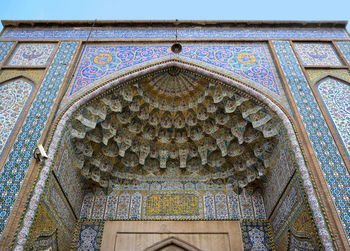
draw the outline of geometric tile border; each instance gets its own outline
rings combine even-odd
[[[67,121],[80,106],[93,98],[123,82],[132,80],[158,70],[173,66],[176,66],[217,80],[237,88],[267,105],[270,109],[274,111],[281,121],[288,134],[292,149],[294,153],[296,163],[302,175],[301,176],[308,200],[314,216],[322,243],[326,250],[334,250],[332,239],[328,231],[324,217],[310,178],[301,150],[292,125],[286,114],[274,103],[266,96],[254,90],[246,85],[223,76],[203,69],[197,66],[194,66],[190,64],[181,63],[175,60],[172,60],[155,65],[151,65],[141,70],[133,72],[132,69],[126,74],[121,77],[117,78],[113,81],[107,83],[78,100],[74,103],[65,111],[61,115],[52,137],[48,150],[48,159],[45,161],[42,173],[38,180],[37,184],[44,184],[47,177],[46,172],[51,168],[53,161],[55,155]],[[25,228],[30,227],[32,219],[28,219],[27,225],[23,228],[18,236],[17,244],[20,244],[19,249],[25,242],[27,237]],[[34,192],[36,197],[41,195],[42,189],[35,187]],[[20,234],[23,229],[24,235]]]
[[[344,42],[336,42],[337,45],[344,56],[348,63],[349,65],[350,63],[350,42],[348,41]]]
[[[76,227],[73,234],[73,239],[72,243],[71,250],[93,250],[97,251],[101,249],[103,231],[105,222],[100,220],[78,220]]]
[[[175,39],[176,31],[174,28],[136,28],[132,29],[122,28],[98,28],[82,28],[78,29],[56,28],[46,29],[6,28],[0,38],[5,39],[87,39],[88,37],[94,39],[98,38],[107,39],[118,39],[167,38]],[[177,31],[178,38],[243,38],[260,38],[283,39],[290,38],[305,38],[348,39],[349,37],[344,29],[325,28],[319,29],[308,28],[304,29],[300,28],[292,29],[294,28],[223,28],[219,29],[202,27],[204,28],[178,28]]]
[[[300,66],[289,42],[287,41],[273,41],[277,56],[281,64],[282,69],[295,101],[306,131],[310,140],[319,163],[329,191],[348,240],[350,241],[350,191],[349,187],[350,177],[347,169],[338,151],[332,136],[326,124],[319,107],[304,76]],[[317,217],[314,217],[316,222]]]
[[[13,206],[16,200],[24,179],[26,175],[29,164],[32,159],[34,149],[44,127],[53,105],[56,100],[57,95],[76,50],[78,46],[79,42],[62,42],[46,74],[36,97],[32,104],[27,117],[26,118],[9,155],[6,163],[3,167],[0,174],[0,189],[1,195],[0,202],[0,232],[2,233],[10,216]],[[23,223],[24,228],[18,235],[24,237],[29,233],[28,221],[32,222],[39,197],[38,191],[35,191],[30,202],[28,210],[24,218]],[[35,185],[42,191],[45,183],[43,179]],[[48,176],[47,170],[43,170],[40,175]],[[25,243],[19,243],[23,245]]]
[[[0,42],[0,65],[4,59],[7,55],[11,49],[14,43],[15,42]]]
[[[272,236],[271,227],[269,221],[261,220],[241,220],[241,228],[244,250],[253,251],[259,250],[263,250],[270,251],[275,250],[275,248]]]

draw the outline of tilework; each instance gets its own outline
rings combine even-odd
[[[141,193],[137,192],[136,192],[132,195],[131,200],[130,209],[129,218],[132,219],[141,219],[142,201],[142,197]]]
[[[239,196],[240,204],[241,206],[242,218],[248,219],[252,219],[254,218],[254,214],[252,206],[252,202],[248,193],[247,190],[243,190],[241,194]]]
[[[258,191],[252,195],[252,199],[254,211],[255,217],[257,219],[266,219],[266,215],[264,203],[263,198],[260,192]]]
[[[296,168],[293,158],[292,151],[288,143],[283,139],[285,138],[282,133],[279,137],[279,142],[276,148],[280,149],[272,159],[272,161],[270,164],[270,175],[268,176],[268,180],[263,186],[263,197],[265,205],[266,211],[268,217],[271,215],[272,211],[275,206],[291,178]]]
[[[117,218],[122,219],[126,219],[128,218],[130,202],[130,194],[128,193],[122,193],[121,195],[120,193],[119,199],[117,213]]]
[[[19,43],[7,63],[8,66],[46,66],[53,52],[57,45],[53,43]]]
[[[0,64],[1,64],[11,49],[14,43],[15,42],[0,42]]]
[[[94,194],[90,192],[85,195],[83,200],[81,209],[80,216],[81,219],[90,218],[93,208],[94,198]]]
[[[44,198],[45,203],[51,208],[50,212],[54,215],[55,219],[60,220],[64,226],[67,231],[73,231],[76,218],[70,207],[68,202],[65,197],[56,180],[53,175],[51,175],[48,182],[47,186],[45,188],[46,190]]]
[[[63,152],[53,168],[55,174],[64,192],[76,215],[79,217],[80,210],[83,198],[83,182],[81,182],[81,178],[79,173],[78,173],[76,168],[72,168],[72,160],[68,149],[63,146],[67,145],[65,144],[61,147],[64,149]]]
[[[339,66],[343,65],[332,45],[333,44],[327,43],[294,43],[295,48],[299,55],[303,64],[307,66],[311,66],[315,65],[320,66]]]
[[[226,194],[225,194],[222,192],[218,192],[215,196],[215,200],[216,214],[216,218],[219,219],[227,219],[228,217],[228,211],[226,198]]]
[[[6,28],[1,37],[3,39],[87,39],[88,37],[92,39],[130,39],[153,38],[165,38],[174,39],[177,30],[170,28],[135,28],[131,29],[125,28],[95,28],[92,30],[89,28],[70,29],[64,28],[37,29],[23,28]],[[261,39],[266,38],[282,39],[293,38],[308,38],[347,39],[348,35],[344,29],[336,29],[326,28],[322,29],[300,28],[248,28],[222,28],[218,29],[214,28],[179,28],[177,31],[178,38],[217,38],[215,39],[224,38],[238,39],[251,38],[257,38]]]
[[[97,251],[101,249],[102,240],[104,225],[104,221],[96,220],[79,220],[76,225],[75,231],[74,231],[73,235],[73,239],[72,243],[71,250],[83,251],[84,250],[93,250]]]
[[[317,89],[322,100],[335,126],[348,154],[348,158],[350,155],[350,84],[339,81],[333,78],[327,78],[320,81],[317,85]]]
[[[203,198],[204,208],[204,215],[205,219],[215,219],[216,215],[215,208],[214,195],[212,193],[208,192],[206,192]]]
[[[23,78],[19,78],[0,84],[0,156],[14,128],[17,124],[17,122],[22,112],[25,107],[30,96],[32,92],[33,86],[29,81]]]
[[[339,48],[341,51],[346,60],[347,60],[348,64],[350,64],[350,43],[349,41],[345,41],[343,42],[338,42],[336,43]]]
[[[334,250],[331,236],[326,225],[326,222],[316,195],[299,143],[290,120],[283,110],[278,106],[268,97],[246,85],[226,77],[203,69],[197,66],[193,66],[189,64],[182,63],[179,61],[173,60],[162,62],[150,68],[147,68],[130,73],[120,78],[113,82],[110,82],[90,93],[78,100],[63,114],[61,119],[59,120],[50,146],[48,150],[49,159],[45,163],[43,170],[49,169],[52,164],[52,158],[54,157],[59,145],[60,139],[62,136],[62,131],[65,127],[68,120],[72,115],[82,104],[106,91],[122,82],[131,80],[145,75],[155,71],[174,66],[180,67],[197,73],[207,77],[211,77],[237,88],[267,105],[271,109],[273,110],[280,119],[286,130],[290,144],[295,158],[296,165],[300,171],[302,183],[305,188],[305,190],[313,215],[317,220],[315,223],[323,245],[326,250]],[[145,185],[146,189],[148,185],[145,183],[141,183],[143,184],[137,185],[138,189]],[[201,189],[203,183],[198,183],[196,189]],[[116,185],[115,190],[125,186],[123,185]],[[36,188],[35,191],[40,194],[41,193],[40,188]],[[40,178],[39,182],[46,179],[44,178]],[[25,241],[26,236],[20,239]],[[208,186],[209,190],[212,190],[211,186]],[[154,182],[149,185],[153,186]],[[157,187],[161,187],[160,183]],[[126,186],[126,188],[131,189]]]
[[[237,44],[216,46],[200,44],[200,45],[183,45],[183,49],[181,53],[177,54],[172,53],[169,45],[146,45],[132,46],[110,45],[90,45],[86,46],[82,54],[81,60],[78,66],[71,84],[63,101],[63,106],[92,88],[94,88],[107,80],[115,78],[116,74],[120,74],[122,70],[149,62],[153,60],[168,59],[171,57],[188,60],[192,62],[198,61],[200,63],[226,70],[228,74],[243,81],[248,82],[253,86],[267,92],[279,100],[285,103],[285,98],[279,85],[279,80],[268,49],[266,44]]]
[[[115,219],[116,217],[116,213],[118,202],[118,196],[116,192],[114,191],[108,195],[107,202],[105,210],[104,219]]]
[[[237,194],[234,192],[232,191],[228,193],[227,197],[228,205],[229,215],[229,219],[240,219],[241,217],[240,207],[239,202],[239,198]]]
[[[57,97],[58,91],[65,76],[68,68],[79,43],[77,42],[62,42],[46,74],[36,97],[32,104],[28,115],[25,120],[7,160],[0,173],[0,190],[1,194],[0,215],[0,233],[4,230],[11,211],[21,187],[23,181],[27,172],[28,166],[32,158],[32,154],[43,129],[47,118]],[[23,220],[23,226],[18,235],[17,243],[20,247],[24,243],[33,219],[33,215],[37,207],[37,199],[43,191],[44,185],[49,173],[50,167],[46,167],[42,169],[41,176],[35,186],[33,195],[29,202],[28,209]]]
[[[308,69],[306,70],[310,80],[313,84],[316,84],[319,80],[324,78],[328,76],[333,76],[344,80],[350,82],[350,73],[348,70],[338,69]]]
[[[303,204],[304,202],[302,191],[299,185],[298,179],[296,174],[295,174],[289,184],[286,190],[276,206],[276,208],[270,218],[271,223],[274,234],[276,239],[278,239],[283,231],[288,225],[288,224],[293,218]]]
[[[92,213],[92,219],[103,219],[104,217],[105,208],[107,200],[107,197],[104,191],[100,190],[97,192],[96,193],[94,203],[94,207]]]
[[[188,193],[161,193],[159,194],[152,194],[147,197],[145,203],[146,205],[145,210],[146,208],[145,217],[152,217],[175,216],[173,217],[182,216],[199,216],[199,197],[194,194]]]
[[[350,211],[349,204],[350,190],[346,189],[349,183],[349,173],[338,151],[334,141],[324,120],[321,112],[299,65],[290,45],[288,41],[273,41],[274,46],[283,71],[296,103],[307,133],[312,144],[316,157],[319,161],[320,167],[332,199],[343,227],[348,238],[350,241]],[[302,175],[306,175],[303,171]]]
[[[113,191],[107,196],[101,195],[99,190],[93,193],[87,192],[83,202],[80,217],[84,219],[125,220],[134,220],[138,219],[147,220],[152,220],[169,219],[174,220],[197,219],[241,219],[241,213],[243,205],[240,205],[239,196],[232,191],[215,191],[209,192],[204,190],[200,191],[187,190],[187,191],[179,190],[157,191],[132,191],[128,192],[122,191]],[[259,191],[252,194],[246,193],[245,199],[248,203],[244,206],[250,206],[248,210],[251,214],[247,215],[252,219],[266,219],[264,205]],[[99,216],[104,214],[104,218]],[[95,211],[98,216],[94,215]]]
[[[31,249],[35,250],[35,248],[38,237],[52,233],[57,231],[57,245],[64,250],[68,250],[70,248],[71,240],[67,234],[67,230],[63,228],[60,228],[60,224],[51,213],[51,209],[42,201],[41,202],[36,213],[25,247],[25,250],[31,250]]]
[[[275,249],[272,236],[271,231],[270,223],[268,221],[258,220],[242,220],[241,223],[241,227],[242,235],[244,250],[248,250],[250,251],[257,250],[261,251],[266,250],[275,250]]]
[[[0,71],[0,82],[2,82],[8,80],[13,79],[17,77],[24,77],[36,83],[39,83],[43,75],[44,71],[44,70],[23,69],[22,69],[8,69]]]

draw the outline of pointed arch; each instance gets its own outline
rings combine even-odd
[[[221,74],[175,60],[171,60],[154,66],[150,66],[135,72],[128,72],[118,78],[108,81],[102,85],[93,89],[84,96],[72,103],[63,110],[61,112],[57,118],[52,129],[52,137],[49,142],[48,155],[48,159],[44,165],[33,193],[32,198],[29,203],[29,208],[24,217],[24,220],[29,223],[19,231],[17,242],[25,242],[27,237],[25,231],[32,223],[31,215],[34,214],[37,207],[37,202],[34,198],[40,196],[42,192],[41,185],[46,181],[62,136],[66,124],[73,114],[84,104],[89,102],[101,94],[107,92],[113,88],[126,82],[144,76],[149,73],[172,66],[176,66],[197,73],[214,81],[218,81],[235,88],[239,91],[256,99],[274,112],[279,118],[287,133],[288,138],[290,142],[292,151],[294,152],[296,163],[300,171],[303,184],[306,189],[307,198],[309,202],[314,218],[317,218],[316,225],[324,246],[328,247],[333,246],[332,239],[328,230],[324,216],[316,195],[299,143],[293,125],[294,121],[290,113],[272,98],[255,89],[241,82],[239,82]]]
[[[34,89],[34,83],[27,78],[23,77],[16,77],[0,83],[0,100],[2,101],[0,104],[0,157],[2,156],[5,146],[8,145],[11,139],[14,135],[14,131],[19,125],[22,120],[21,117],[23,117],[25,109],[28,105],[29,101]]]
[[[144,251],[160,251],[164,249],[164,248],[171,247],[171,246],[180,248],[185,250],[186,251],[202,251],[189,243],[185,241],[175,237],[170,237],[158,242],[151,246],[145,249]]]

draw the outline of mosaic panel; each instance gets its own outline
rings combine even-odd
[[[145,202],[146,206],[145,209],[146,211],[144,216],[151,217],[178,216],[199,216],[199,197],[193,194],[187,193],[174,193],[172,194],[153,194],[147,197]]]
[[[26,174],[29,163],[32,158],[32,154],[43,129],[47,118],[56,99],[57,94],[64,77],[79,43],[77,42],[62,42],[50,66],[39,90],[36,98],[33,102],[29,111],[29,114],[26,118],[15,142],[12,150],[9,155],[8,160],[1,170],[0,177],[0,189],[1,195],[0,202],[0,232],[2,233],[5,227],[14,203],[15,202],[21,186]],[[32,219],[33,212],[27,213],[23,220],[25,224],[18,236],[22,238],[27,236]],[[38,207],[34,198],[30,202],[29,211],[33,211]],[[40,184],[40,189],[34,193],[41,193],[43,189],[44,184]],[[45,175],[48,176],[48,170],[46,170]]]
[[[27,103],[27,101],[31,94],[33,88],[32,83],[23,78],[19,78],[2,84],[0,84],[0,156],[7,142],[11,135],[11,133],[16,125],[19,118],[21,114]]]
[[[347,60],[348,64],[350,64],[350,42],[346,41],[347,42],[337,42],[337,45],[341,51],[346,60]]]
[[[142,197],[141,193],[137,192],[136,192],[132,195],[130,209],[129,219],[141,219],[142,201]]]
[[[217,46],[205,45],[184,45],[181,53],[176,55],[180,57],[191,60],[196,60],[204,64],[207,64],[227,70],[230,75],[249,82],[258,88],[265,90],[278,99],[284,100],[284,95],[281,91],[270,54],[269,50],[265,44],[236,44],[234,45]],[[63,102],[65,104],[95,86],[97,82],[102,83],[106,80],[112,78],[117,73],[124,69],[153,60],[174,56],[170,49],[169,45],[162,46],[162,45],[123,46],[117,45],[90,45],[85,47],[81,59],[80,63],[76,71],[75,76]]]
[[[279,139],[279,142],[276,148],[279,149],[275,156],[270,164],[270,174],[268,178],[268,182],[263,185],[263,195],[266,211],[267,216],[271,215],[273,209],[277,203],[291,178],[295,170],[295,165],[293,161],[293,157],[290,148],[286,142],[281,135]]]
[[[185,28],[173,29],[157,28],[151,29],[147,28],[135,28],[131,29],[121,28],[95,28],[92,30],[89,28],[69,29],[63,28],[38,29],[20,28],[6,28],[1,37],[3,39],[85,39],[89,38],[98,39],[130,39],[153,38],[167,38],[174,39],[177,32],[178,38],[232,38],[238,39],[251,38],[272,38],[276,39],[299,38],[310,38],[345,39],[349,38],[345,30],[341,29],[325,28],[321,29],[283,28],[222,28],[218,29],[214,28],[191,28],[193,29]]]
[[[306,70],[311,81],[314,84],[320,80],[321,79],[330,76],[334,76],[340,79],[350,82],[350,74],[348,70],[338,69],[308,69]]]
[[[46,66],[53,52],[57,45],[53,43],[19,43],[10,59],[8,60],[7,65],[12,66]]]
[[[15,42],[0,42],[0,64],[2,63],[5,58],[8,54],[12,47],[14,43]]]
[[[106,207],[105,212],[104,219],[115,219],[116,217],[116,213],[118,202],[118,195],[113,191],[108,195]]]
[[[45,236],[49,235],[53,233],[57,235],[57,245],[64,250],[69,250],[71,242],[71,240],[67,234],[65,229],[61,229],[59,223],[50,213],[51,210],[46,206],[44,202],[41,202],[37,210],[26,244],[25,249],[28,250],[36,250],[37,242],[40,236]]]
[[[47,190],[45,194],[46,195],[44,199],[47,205],[49,205],[51,209],[51,213],[53,213],[54,214],[56,219],[60,219],[60,220],[69,232],[73,231],[76,219],[73,213],[70,208],[68,203],[65,198],[56,180],[53,176],[51,176],[47,188]]]
[[[136,191],[124,192],[113,191],[104,199],[100,200],[99,190],[93,193],[87,192],[82,205],[80,219],[93,219],[97,217],[91,212],[98,212],[98,216],[103,214],[105,220],[133,220],[137,219],[150,220],[169,219],[174,220],[199,219],[240,219],[245,217],[240,215],[243,210],[240,205],[239,200],[239,196],[233,191],[214,191],[210,193],[204,190],[202,191],[195,190],[185,191],[144,191],[134,192]],[[265,210],[261,195],[256,191],[251,196],[248,192],[246,195],[249,202],[255,197],[255,204],[250,203],[250,208],[244,210],[250,210],[249,218],[256,219],[265,219]],[[203,201],[207,201],[207,209],[204,208]],[[205,215],[203,210],[207,210]],[[122,198],[118,200],[121,195]]]
[[[215,200],[216,214],[216,218],[219,219],[227,219],[228,217],[228,212],[226,198],[226,194],[222,193],[224,192],[220,192],[215,195]]]
[[[208,192],[204,195],[203,199],[204,203],[204,215],[205,219],[215,219],[216,217],[215,207],[214,196],[212,193]]]
[[[303,64],[307,66],[311,66],[315,65],[320,66],[339,66],[343,65],[332,45],[333,44],[327,43],[294,43],[294,45],[298,53]]]
[[[232,219],[240,219],[241,217],[240,207],[239,202],[239,198],[237,194],[235,192],[231,191],[228,195],[227,198],[228,202],[229,218]]]
[[[81,219],[88,218],[90,218],[93,208],[94,198],[94,194],[90,192],[89,191],[84,197],[81,209],[80,216]]]
[[[0,82],[1,82],[12,79],[18,77],[25,77],[31,80],[36,83],[39,83],[43,75],[44,71],[44,70],[23,69],[10,69],[8,70],[4,70],[0,71]]]
[[[251,198],[248,193],[247,190],[243,190],[241,194],[239,196],[240,204],[241,206],[242,218],[249,219],[253,219],[254,217],[254,213],[253,211]]]
[[[254,193],[253,192],[252,199],[253,205],[255,217],[255,219],[266,219],[266,215],[263,198],[260,192],[258,191]]]
[[[309,138],[311,142],[316,156],[318,160],[329,191],[341,222],[348,238],[350,241],[350,211],[349,204],[350,190],[343,189],[348,187],[350,177],[347,169],[338,151],[334,141],[315,99],[299,65],[290,45],[288,41],[273,41],[274,46],[285,76],[300,114]]]
[[[122,219],[127,219],[129,214],[130,197],[131,197],[129,193],[123,193],[119,196],[119,200],[117,212],[117,218]]]
[[[79,220],[76,225],[76,228],[73,234],[73,239],[71,249],[74,250],[80,251],[89,250],[93,250],[97,251],[101,249],[102,240],[104,225],[104,221],[96,220]]]
[[[350,156],[350,84],[345,83],[337,80],[333,78],[327,78],[320,81],[317,85],[317,89],[322,100],[329,114],[331,119],[335,125],[335,126],[349,156]]]
[[[68,199],[76,215],[79,216],[81,206],[83,198],[83,184],[80,179],[80,174],[78,173],[76,168],[72,168],[72,160],[69,154],[68,149],[65,148],[60,159],[54,167],[54,171],[57,178],[61,186],[63,191]],[[64,146],[61,147],[64,148]]]
[[[275,249],[272,236],[271,231],[270,223],[268,221],[258,220],[242,220],[241,223],[241,227],[242,235],[244,250],[257,250],[261,251],[266,250],[275,250]]]
[[[287,226],[289,222],[297,211],[301,206],[303,202],[303,195],[298,183],[297,175],[294,176],[288,187],[276,207],[276,209],[270,219],[273,231],[276,235],[277,239],[283,228]]]
[[[101,191],[97,191],[96,194],[94,202],[94,205],[92,213],[92,219],[102,219],[104,218],[105,206],[107,201],[107,197],[103,190],[99,190]]]

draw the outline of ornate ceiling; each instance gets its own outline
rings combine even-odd
[[[172,67],[119,87],[92,101],[77,111],[70,122],[69,127],[76,165],[86,179],[91,180],[103,187],[118,183],[131,181],[135,182],[172,180],[177,181],[230,182],[236,188],[242,188],[251,185],[255,185],[265,179],[270,159],[277,144],[280,126],[275,115],[252,99],[242,95],[236,90],[223,84],[212,81],[178,68]]]

